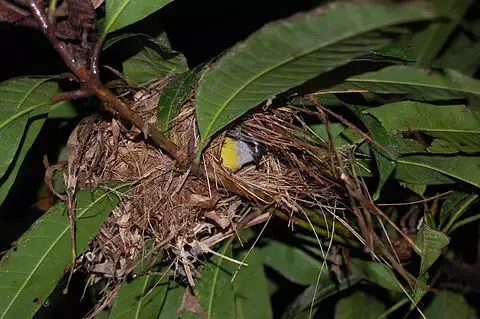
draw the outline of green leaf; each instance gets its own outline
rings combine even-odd
[[[336,123],[330,123],[330,130],[333,139],[333,143],[337,148],[354,144],[358,143],[364,139],[364,138],[351,128],[346,126],[341,123],[334,122]],[[324,141],[328,141],[328,135],[325,124],[313,124],[309,126],[312,130],[318,137]],[[312,142],[310,137],[305,136],[307,142]]]
[[[414,155],[397,158],[397,162],[408,165],[430,169],[463,181],[471,184],[480,188],[480,157],[468,156],[457,156],[453,157],[439,156],[429,156]]]
[[[71,260],[71,247],[69,227],[69,222],[64,203],[59,203],[50,209],[47,213],[34,223],[31,227],[16,243],[16,247],[7,254],[2,260],[0,266],[0,318],[31,318],[46,300],[64,274],[66,267],[70,266]],[[100,227],[118,201],[113,192],[100,189],[82,191],[77,194],[76,219],[76,245],[78,254],[82,252],[88,245],[89,240],[97,233]],[[113,191],[118,192],[124,190],[126,184],[115,187]]]
[[[107,34],[139,21],[170,3],[173,0],[106,0],[106,18],[102,32],[101,31],[103,39]]]
[[[21,141],[20,146],[16,154],[15,162],[10,165],[8,173],[0,179],[0,204],[3,203],[16,179],[17,175],[28,152],[32,146],[35,141],[37,136],[42,128],[46,118],[40,118],[32,121],[27,125],[26,130],[23,141]]]
[[[151,242],[145,247],[145,254],[147,254],[135,269],[134,274],[142,274],[130,282],[124,282],[114,302],[110,315],[110,319],[123,319],[156,318],[160,312],[168,290],[168,277],[165,273],[168,269],[157,266],[160,256],[152,252]],[[154,271],[157,274],[149,274]]]
[[[419,276],[418,280],[420,284],[427,285],[429,277],[428,270],[439,257],[441,254],[443,248],[449,244],[449,238],[443,233],[431,228],[424,222],[415,239],[415,244],[421,248],[421,262]],[[413,301],[410,309],[413,309],[427,291],[422,287],[418,287],[414,288]]]
[[[186,102],[192,90],[193,85],[197,82],[201,68],[200,68],[176,75],[171,79],[160,95],[157,108],[157,116],[158,122],[162,130],[166,131],[169,130],[171,122],[175,119],[181,106]]]
[[[418,276],[417,282],[419,286],[414,288],[413,293],[411,297],[412,299],[411,301],[410,310],[413,310],[424,296],[427,292],[427,290],[421,287],[423,286],[427,288],[430,277],[428,272],[426,272]]]
[[[422,274],[428,270],[438,258],[441,254],[442,249],[450,242],[448,236],[441,232],[435,230],[429,227],[425,224],[424,224],[418,233],[415,241],[417,245],[421,248],[422,252],[422,257],[420,269],[420,274]]]
[[[358,291],[340,300],[337,304],[335,308],[335,319],[376,319],[386,310],[386,305],[377,299],[361,291]]]
[[[464,152],[478,152],[480,149],[480,119],[478,114],[463,105],[435,105],[424,103],[408,101],[403,101],[369,109],[366,112],[376,117],[387,131],[393,134],[412,131],[421,131],[429,135],[449,142],[450,147],[456,148],[456,150]]]
[[[461,294],[449,291],[440,291],[435,293],[435,297],[425,310],[424,314],[426,318],[439,319],[455,318],[470,319],[474,319],[478,318],[475,310],[465,299]]]
[[[170,319],[178,317],[177,312],[180,308],[182,303],[182,299],[185,292],[185,287],[184,287],[177,283],[173,279],[168,282],[168,288],[167,293],[162,306],[161,310],[157,319]]]
[[[422,31],[414,37],[413,41],[412,54],[417,62],[418,65],[424,67],[430,67],[432,62],[437,56],[449,37],[450,33],[457,27],[469,5],[470,1],[468,0],[436,0],[431,2],[433,2],[440,13],[445,17],[447,17],[431,23],[429,27]]]
[[[397,166],[395,171],[393,177],[398,180],[413,184],[428,185],[434,185],[451,184],[455,183],[455,180],[441,173],[425,167],[408,164],[397,161]]]
[[[426,184],[413,184],[404,182],[400,182],[400,186],[404,187],[421,196],[423,196],[425,192],[428,185]]]
[[[454,70],[445,69],[442,73],[405,66],[391,66],[378,71],[365,73],[348,78],[344,83],[320,91],[323,92],[353,90],[367,90],[374,93],[381,94],[404,94],[406,99],[418,100],[422,101],[439,100],[464,99],[467,97],[477,97],[480,93],[480,81],[464,75]]]
[[[104,310],[100,312],[95,316],[95,319],[108,319],[109,317],[109,312],[108,310]]]
[[[52,106],[51,98],[60,92],[56,83],[50,81],[52,78],[33,78],[24,77],[8,80],[0,83],[0,174],[0,178],[4,175],[10,166],[21,142],[28,120],[32,117],[44,114],[49,112]]]
[[[199,299],[200,303],[206,314],[206,318],[213,319],[234,318],[235,314],[234,294],[233,285],[231,279],[236,267],[234,264],[218,256],[214,256],[209,264],[207,264],[198,281],[194,290],[196,295]],[[218,252],[225,256],[232,257],[232,250],[231,245],[234,238],[230,238]]]
[[[451,184],[455,183],[455,179],[449,177],[441,173],[435,171],[428,168],[397,162],[397,165],[392,177],[399,181],[415,185],[436,185]],[[368,177],[373,177],[371,169],[373,161],[368,159],[355,158],[355,163],[357,171],[356,172],[359,176]]]
[[[373,52],[376,55],[382,56],[383,57],[396,59],[405,61],[407,62],[412,60],[411,53],[410,55],[411,48],[412,47],[406,44],[402,43],[395,42],[397,43],[392,43],[380,49]]]
[[[382,47],[393,41],[400,29],[386,30],[386,28],[397,24],[432,19],[435,14],[411,3],[407,5],[353,4],[347,3],[327,6],[287,19],[268,24],[244,41],[236,45],[225,55],[218,60],[200,83],[196,98],[196,112],[202,142],[201,149],[210,137],[232,121],[242,115],[261,102],[323,73],[345,64],[356,57]]]
[[[307,285],[315,283],[322,267],[322,263],[304,251],[300,249],[272,239],[268,244],[261,248],[262,255],[264,259],[264,263],[272,268],[287,279],[295,283],[302,285]]]
[[[352,273],[358,277],[366,280],[381,286],[386,289],[392,291],[403,292],[402,288],[393,271],[385,265],[378,262],[374,262],[366,261],[356,258],[352,258],[350,262],[350,268]]]
[[[312,304],[314,308],[318,306],[324,300],[351,287],[362,279],[356,273],[346,277],[342,275],[338,283],[330,277],[329,272],[325,271],[322,275],[318,283],[311,284],[298,296],[295,299],[288,307],[282,318],[286,319],[289,318],[308,318]]]
[[[257,249],[254,249],[245,261],[249,265],[246,267],[241,267],[233,283],[234,285],[236,317],[238,319],[264,319],[273,318],[267,281],[264,271],[261,252]],[[239,260],[243,260],[245,253],[241,253],[236,259]]]
[[[123,70],[124,74],[129,81],[140,84],[153,80],[157,78],[164,77],[170,74],[182,73],[188,70],[188,67],[185,58],[179,53],[171,50],[167,47],[163,45],[162,40],[152,38],[145,42],[143,49],[138,53],[123,62]],[[161,37],[163,38],[166,36],[162,34]]]

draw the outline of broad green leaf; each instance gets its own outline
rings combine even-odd
[[[233,284],[231,280],[237,266],[231,262],[218,256],[214,256],[209,263],[206,264],[204,270],[194,289],[195,294],[198,298],[201,305],[205,312],[207,318],[212,319],[234,318],[235,314],[234,293]],[[218,252],[225,256],[232,257],[232,250],[231,245],[234,238],[230,238]]]
[[[329,124],[333,140],[333,144],[338,148],[345,146],[349,146],[353,144],[361,142],[364,138],[360,135],[354,130],[346,126],[341,123],[336,122]],[[308,127],[322,140],[328,143],[328,135],[326,127],[324,124],[313,124]],[[304,136],[306,142],[314,143],[319,141],[313,140],[308,136]]]
[[[429,156],[413,155],[398,158],[397,162],[402,164],[425,168],[433,170],[454,178],[458,179],[476,186],[480,188],[480,157],[470,156],[457,156],[453,157],[441,156]]]
[[[365,293],[361,291],[358,291],[340,300],[337,304],[335,308],[335,319],[376,319],[386,310],[386,305],[374,297]]]
[[[433,185],[451,184],[455,183],[455,180],[441,173],[426,167],[414,165],[407,163],[402,163],[401,161],[397,161],[396,169],[393,176],[395,179],[413,184],[417,184],[424,185],[424,184]]]
[[[412,310],[417,306],[420,301],[425,295],[427,292],[427,290],[421,287],[426,287],[428,286],[428,282],[430,278],[428,271],[418,276],[417,281],[419,287],[415,287],[413,290],[412,297],[411,295],[412,300],[411,301],[410,310]]]
[[[102,37],[104,38],[107,34],[139,21],[170,3],[173,0],[106,0],[106,17],[102,31]]]
[[[58,103],[52,106],[51,110],[48,114],[48,119],[62,120],[67,121],[72,119],[80,115],[80,110],[78,106],[73,103],[69,101],[68,102],[64,102]]]
[[[469,305],[464,296],[459,293],[448,291],[440,291],[435,293],[435,296],[424,312],[425,318],[440,319],[456,318],[469,319],[474,319],[478,318],[475,309],[470,305]]]
[[[426,67],[430,67],[432,62],[437,56],[449,37],[451,33],[462,19],[463,16],[469,5],[470,1],[468,0],[434,0],[432,2],[444,18],[438,20],[433,22],[425,29],[415,36],[413,40],[412,53],[419,66]]]
[[[109,312],[108,310],[104,310],[100,312],[95,316],[95,319],[108,319],[109,317]]]
[[[20,145],[28,120],[32,117],[47,113],[49,112],[52,106],[51,98],[59,93],[58,85],[49,78],[36,78],[22,77],[5,81],[0,84],[0,178],[6,173]]]
[[[171,122],[175,119],[181,106],[185,103],[189,96],[193,86],[197,82],[199,75],[199,71],[202,69],[195,69],[174,76],[163,90],[160,95],[157,108],[157,115],[158,123],[162,130],[167,131],[170,127]]]
[[[426,184],[415,184],[403,182],[400,182],[400,186],[404,187],[421,196],[423,196],[425,192],[428,185]]]
[[[415,239],[416,245],[421,248],[421,262],[419,276],[418,280],[420,284],[427,285],[429,277],[428,270],[439,257],[441,254],[442,250],[450,241],[448,237],[443,233],[430,228],[426,223],[424,222]],[[421,287],[416,287],[414,290],[413,302],[410,308],[412,308],[417,304],[427,291]]]
[[[399,29],[388,29],[388,27],[398,24],[433,19],[435,14],[411,3],[403,5],[359,4],[346,3],[321,7],[304,14],[268,24],[244,41],[236,45],[225,55],[218,60],[200,83],[196,98],[196,113],[202,142],[201,149],[210,137],[232,121],[263,101],[319,75],[349,62],[354,58],[382,47],[391,42],[401,33]]]
[[[110,319],[125,319],[156,318],[161,310],[167,294],[168,288],[168,276],[164,273],[168,270],[157,266],[159,255],[152,254],[151,243],[146,246],[144,259],[142,259],[133,272],[139,276],[131,281],[124,282],[114,302],[110,315]],[[155,274],[150,274],[150,272],[155,272]]]
[[[388,290],[392,291],[403,292],[402,288],[393,271],[385,265],[381,263],[369,261],[365,261],[357,258],[352,258],[350,262],[350,268],[352,273],[358,277],[366,280],[376,284]]]
[[[328,141],[328,136],[327,127],[323,124],[314,124],[309,126],[315,134],[317,134],[322,140],[327,141]],[[330,123],[329,127],[330,133],[331,135],[332,133],[332,137],[336,137],[345,129],[345,125],[341,124],[343,123]]]
[[[296,297],[292,303],[288,306],[286,311],[282,317],[282,319],[295,318],[307,318],[313,302],[314,310],[324,300],[351,287],[362,279],[357,274],[353,274],[347,277],[343,276],[341,277],[339,282],[337,282],[331,278],[329,272],[325,271],[322,275],[317,286],[317,283],[310,284],[300,295]]]
[[[467,97],[477,97],[480,93],[480,81],[464,75],[454,70],[447,69],[442,72],[437,72],[405,66],[391,66],[378,71],[365,73],[348,78],[342,83],[321,91],[322,92],[353,90],[366,90],[373,93],[382,94],[404,94],[405,98],[422,101],[437,100],[463,99]]]
[[[413,131],[421,131],[429,135],[449,142],[450,147],[455,147],[458,151],[467,152],[478,152],[480,149],[480,113],[475,113],[472,109],[468,108],[463,105],[434,105],[425,103],[409,101],[403,101],[369,109],[366,112],[376,117],[384,128],[391,133],[399,133]]]
[[[67,217],[65,204],[62,202],[51,208],[47,213],[34,223],[28,231],[24,233],[16,243],[16,247],[4,256],[0,264],[0,318],[31,318],[46,300],[64,274],[65,270],[71,263],[71,247],[68,215]],[[76,246],[78,255],[88,246],[89,240],[97,233],[100,227],[118,201],[117,197],[113,192],[100,189],[82,191],[77,194],[76,217]],[[128,185],[124,184],[113,188],[115,192],[123,191]]]
[[[425,167],[415,166],[408,164],[404,164],[398,161],[396,168],[393,174],[393,178],[402,182],[419,185],[436,185],[451,184],[455,183],[455,179],[449,177],[443,174]],[[356,172],[359,176],[368,177],[373,177],[372,169],[373,161],[366,159],[355,159],[355,165],[357,170]]]
[[[302,250],[296,247],[290,246],[282,242],[271,240],[264,247],[260,248],[265,264],[272,268],[287,279],[297,284],[306,285],[316,282],[318,276],[322,267],[321,262]]]
[[[258,249],[254,249],[245,261],[249,265],[240,269],[233,283],[235,296],[235,311],[237,319],[264,319],[273,318],[267,281],[264,270],[261,253]],[[244,253],[236,257],[237,260],[242,260],[245,255]]]
[[[168,288],[167,293],[158,317],[157,319],[169,319],[177,317],[177,312],[180,308],[182,303],[182,299],[185,292],[185,287],[179,284],[172,279],[168,283]]]
[[[35,141],[37,136],[42,128],[46,118],[38,118],[38,119],[31,121],[31,123],[27,125],[26,130],[23,141],[20,142],[20,147],[17,151],[15,162],[10,165],[8,173],[0,179],[0,204],[3,203],[16,179],[17,175],[28,152],[32,146]]]
[[[182,73],[188,70],[185,59],[180,53],[171,51],[165,51],[165,48],[153,42],[145,44],[144,48],[140,52],[124,61],[123,64],[123,72],[128,80],[134,83],[144,83],[153,80],[157,78],[164,77],[170,74]]]
[[[411,53],[411,46],[407,45],[407,44],[395,42],[388,45],[373,52],[376,55],[389,58],[397,59],[405,61],[410,61],[412,60]]]

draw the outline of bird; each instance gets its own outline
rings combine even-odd
[[[223,141],[220,154],[222,161],[222,165],[231,172],[234,173],[238,171],[243,167],[249,164],[255,163],[258,166],[262,157],[265,152],[265,146],[259,142],[255,140],[253,135],[238,128],[228,131],[228,133]]]

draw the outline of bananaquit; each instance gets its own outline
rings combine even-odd
[[[253,140],[251,134],[242,132],[237,129],[229,132],[223,142],[221,150],[222,165],[233,173],[237,172],[239,170],[244,166],[248,164],[254,163],[258,166],[259,163],[262,156],[265,151],[265,147],[257,141]]]

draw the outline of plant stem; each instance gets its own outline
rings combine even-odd
[[[98,64],[98,58],[103,39],[97,39],[94,46],[91,59],[91,70],[88,70],[84,64],[76,58],[72,50],[69,50],[66,45],[55,36],[55,27],[48,18],[45,12],[41,1],[35,0],[29,0],[29,6],[31,11],[38,23],[40,28],[52,45],[60,55],[67,66],[77,78],[82,88],[69,94],[62,95],[62,98],[70,97],[68,98],[84,97],[90,95],[95,95],[101,100],[127,120],[137,127],[157,145],[165,150],[168,154],[174,158],[180,168],[185,169],[188,167],[188,158],[186,153],[181,151],[178,146],[165,136],[157,127],[146,122],[139,115],[129,108],[99,81]]]

